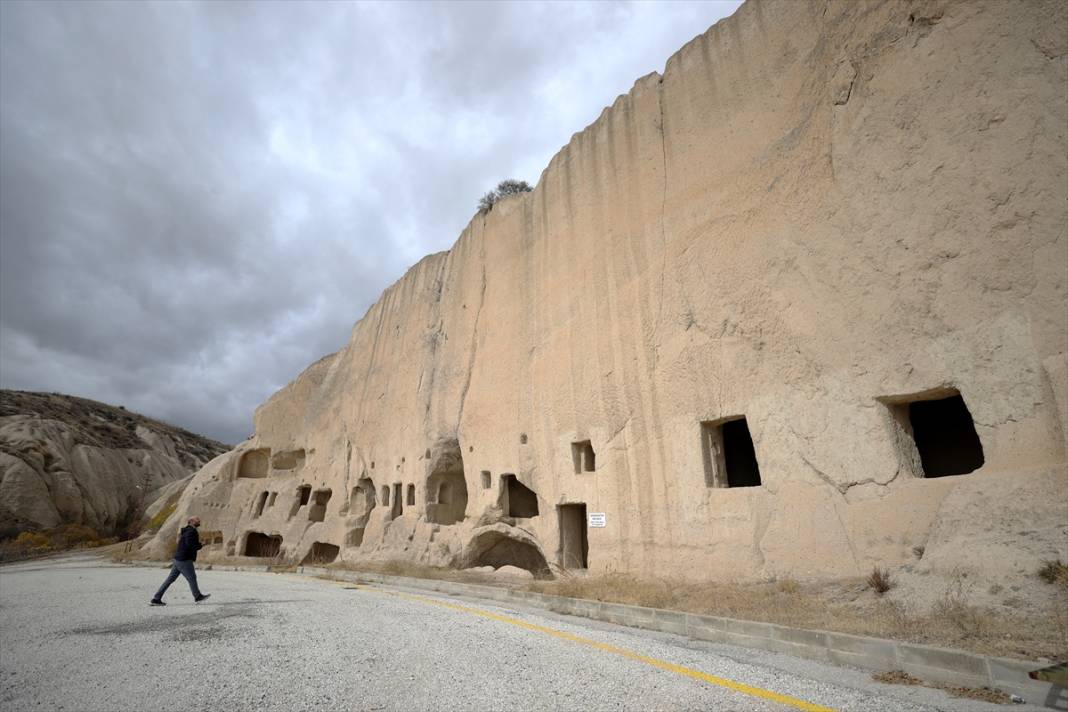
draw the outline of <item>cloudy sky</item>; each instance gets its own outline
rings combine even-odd
[[[504,177],[536,181],[552,155],[640,76],[662,70],[669,54],[737,7],[738,1],[629,3],[298,3],[21,3],[0,1],[0,387],[71,393],[117,404],[235,444],[251,433],[252,410],[314,360],[345,345],[350,329],[386,287],[425,254],[449,248],[474,212],[479,197]]]

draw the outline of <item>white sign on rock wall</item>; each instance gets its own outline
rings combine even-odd
[[[592,528],[604,528],[606,525],[606,513],[588,513],[588,526]]]

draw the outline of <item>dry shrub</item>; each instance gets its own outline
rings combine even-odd
[[[795,580],[791,578],[787,578],[776,581],[776,589],[781,593],[789,595],[794,595],[798,594],[801,588],[799,583]]]
[[[1041,579],[1047,583],[1058,585],[1068,591],[1068,565],[1063,564],[1060,560],[1045,560],[1037,575]]]
[[[978,608],[968,603],[964,584],[963,575],[958,572],[951,581],[944,592],[941,600],[935,605],[933,613],[934,617],[940,619],[956,629],[966,637],[980,636],[988,626],[987,616]]]
[[[890,574],[887,569],[880,569],[877,565],[866,579],[867,585],[880,596],[889,591],[894,585]]]

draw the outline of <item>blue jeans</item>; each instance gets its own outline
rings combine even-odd
[[[199,599],[202,595],[198,587],[194,561],[186,561],[172,560],[172,567],[166,579],[154,596],[154,600],[161,600],[166,591],[169,587],[180,575],[185,577],[189,585],[194,599]]]

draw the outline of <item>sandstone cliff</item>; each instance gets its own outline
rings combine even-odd
[[[161,493],[176,498],[175,485],[229,447],[220,443],[110,405],[71,396],[0,390],[0,532],[11,534],[19,531],[45,529],[68,523],[86,524],[103,535],[123,533]]]
[[[1042,558],[1068,557],[1068,301],[1068,96],[1068,8],[1061,2],[889,2],[753,0],[672,55],[663,74],[646,75],[553,158],[533,192],[498,203],[488,214],[475,216],[451,250],[422,259],[357,322],[346,348],[314,364],[257,410],[255,437],[199,471],[178,506],[182,517],[197,513],[216,543],[205,556],[364,561],[396,558],[459,567],[516,565],[537,573],[584,569],[697,579],[852,576],[923,553],[924,566],[972,567],[1006,575],[1033,570]],[[176,517],[147,550],[166,557]]]

